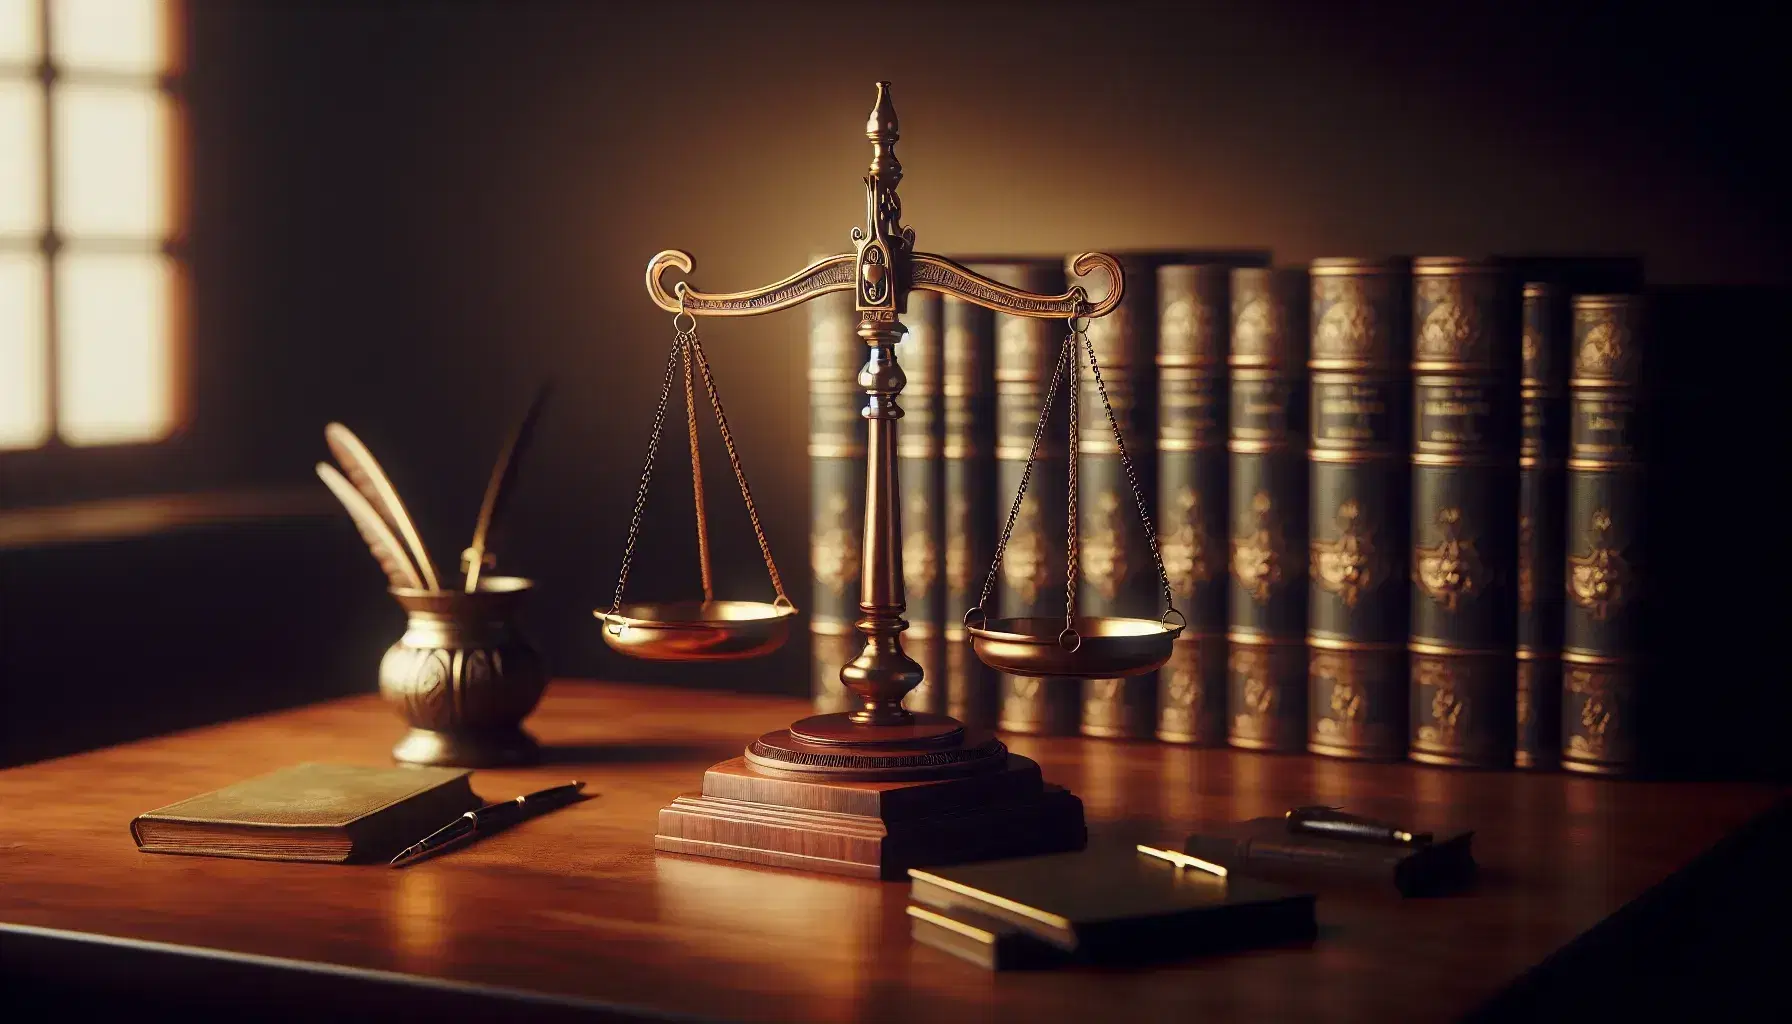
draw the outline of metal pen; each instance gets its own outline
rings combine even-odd
[[[512,800],[487,805],[464,813],[445,826],[404,850],[391,860],[390,867],[402,867],[471,840],[480,834],[489,834],[529,817],[563,806],[578,800],[585,782],[575,781],[566,784],[519,796]]]

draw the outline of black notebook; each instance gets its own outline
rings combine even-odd
[[[922,907],[950,915],[960,912],[987,918],[1008,928],[982,928],[994,944],[1009,927],[1076,959],[1097,962],[1129,962],[1311,940],[1316,932],[1313,894],[1236,874],[1224,878],[1142,854],[1129,845],[910,871],[912,901]],[[957,937],[976,939],[960,929]]]
[[[1189,836],[1183,852],[1241,871],[1282,882],[1325,888],[1336,886],[1371,890],[1380,888],[1407,896],[1433,896],[1455,892],[1471,885],[1477,871],[1471,848],[1473,831],[1453,831],[1439,834],[1434,840],[1414,846],[1384,844],[1290,832],[1284,817],[1253,819]]]

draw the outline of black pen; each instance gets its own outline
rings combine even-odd
[[[1432,837],[1429,833],[1412,833],[1391,824],[1346,813],[1335,807],[1317,806],[1305,806],[1292,809],[1285,816],[1290,831],[1308,833],[1336,838],[1408,846],[1423,845],[1430,842]]]
[[[585,784],[581,781],[574,782],[523,795],[512,800],[487,805],[460,815],[454,821],[407,848],[391,860],[390,867],[402,867],[470,840],[479,834],[496,831],[523,819],[570,803],[577,800]]]

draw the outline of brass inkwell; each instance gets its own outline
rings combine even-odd
[[[752,740],[742,754],[706,771],[701,793],[680,798],[660,812],[656,849],[760,864],[874,877],[901,878],[908,867],[1081,848],[1086,839],[1081,802],[1062,788],[1043,782],[1037,763],[1012,753],[991,732],[969,729],[949,716],[909,711],[901,701],[922,679],[922,669],[902,648],[905,604],[896,433],[905,378],[894,353],[909,292],[928,289],[1007,314],[1068,322],[1057,378],[1068,378],[1072,410],[1084,354],[1100,386],[1100,368],[1083,328],[1119,305],[1124,284],[1121,266],[1111,255],[1086,252],[1072,262],[1079,276],[1103,269],[1112,283],[1106,295],[1092,303],[1080,286],[1059,295],[1031,294],[983,277],[944,257],[914,250],[915,232],[901,223],[899,131],[888,83],[880,83],[865,133],[874,151],[866,178],[866,225],[852,229],[853,251],[828,257],[769,287],[733,293],[701,293],[682,281],[668,289],[661,279],[668,270],[693,271],[690,255],[669,249],[649,260],[645,282],[652,301],[673,316],[674,338],[612,608],[598,612],[609,645],[631,656],[672,661],[762,656],[782,643],[794,614],[772,561],[697,333],[697,317],[758,315],[789,309],[827,292],[852,291],[869,357],[857,378],[866,395],[868,465],[861,564],[861,652],[839,671],[859,706],[848,712],[811,716]],[[621,595],[678,365],[682,364],[696,471],[692,369],[701,374],[777,595],[770,603],[714,601],[705,570],[703,600],[656,606],[624,606]],[[966,614],[977,655],[996,669],[1032,676],[1108,677],[1148,672],[1166,661],[1182,624],[1169,603],[1161,621],[1079,617],[1075,607],[1075,430],[1072,426],[1070,545],[1066,618],[986,620],[980,606]],[[700,564],[709,564],[700,475],[694,472]],[[1052,401],[1047,397],[1031,451],[1036,457]],[[989,578],[992,584],[1009,531],[1005,529]],[[1141,516],[1147,511],[1127,462]]]
[[[518,621],[522,604],[534,585],[526,578],[485,574],[495,563],[488,548],[547,392],[541,390],[503,450],[485,494],[471,544],[463,553],[463,580],[446,587],[401,499],[372,453],[348,428],[336,422],[326,426],[325,440],[343,470],[320,461],[316,472],[341,502],[387,576],[391,593],[407,614],[407,630],[383,655],[379,670],[380,693],[412,727],[391,752],[402,763],[480,767],[531,762],[538,756],[538,744],[520,725],[538,703],[549,678],[544,659],[522,633]]]

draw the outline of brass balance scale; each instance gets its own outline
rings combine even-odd
[[[865,647],[839,674],[860,705],[852,711],[808,717],[751,741],[742,755],[710,768],[698,795],[681,797],[660,812],[656,850],[868,877],[902,878],[909,867],[1081,848],[1086,839],[1081,802],[1066,790],[1043,782],[1036,762],[1009,751],[992,733],[969,729],[949,716],[909,711],[901,703],[924,675],[900,644],[905,629],[896,430],[905,378],[894,355],[910,290],[931,290],[1014,316],[1065,319],[1068,328],[1019,486],[976,608],[964,618],[977,657],[999,671],[1033,677],[1112,678],[1152,672],[1166,661],[1185,622],[1175,608],[1148,512],[1084,328],[1119,305],[1125,283],[1120,264],[1106,253],[1083,253],[1071,265],[1080,277],[1104,269],[1112,288],[1093,304],[1080,286],[1058,296],[1029,293],[989,280],[944,257],[913,250],[914,231],[900,225],[898,124],[887,83],[880,83],[866,132],[874,151],[867,178],[867,226],[853,229],[854,251],[826,258],[766,288],[726,294],[698,292],[680,281],[669,291],[660,278],[671,268],[689,274],[693,260],[684,251],[664,250],[648,263],[645,286],[656,305],[673,314],[674,334],[614,598],[609,610],[597,612],[607,644],[632,658],[677,661],[739,660],[766,655],[784,643],[796,613],[776,569],[697,329],[697,317],[759,315],[793,307],[825,293],[852,290],[869,356],[857,379],[866,393],[867,471],[859,628]],[[1077,609],[1078,391],[1085,357],[1097,385],[1155,561],[1166,609],[1159,619],[1080,616]],[[987,605],[1061,383],[1066,382],[1070,409],[1066,605],[1065,617],[991,619]],[[673,388],[682,365],[703,599],[659,604],[627,604],[624,592]],[[714,599],[696,426],[695,380],[701,378],[776,595],[772,602]]]

